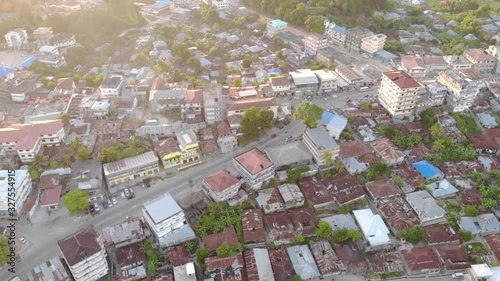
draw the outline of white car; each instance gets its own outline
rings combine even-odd
[[[24,237],[20,237],[19,239],[22,244],[25,244],[26,242],[25,238]]]
[[[117,200],[116,197],[112,197],[112,201],[115,206],[117,204]]]

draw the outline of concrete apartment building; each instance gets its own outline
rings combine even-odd
[[[21,211],[28,196],[32,190],[32,180],[28,170],[13,170],[10,172],[7,170],[0,170],[0,215],[8,215],[10,212],[7,211],[13,206],[9,206],[8,194],[12,192],[12,189],[9,193],[9,188],[15,187],[14,203],[15,213],[19,214]],[[12,181],[9,181],[9,176],[15,179],[13,186],[9,185]]]
[[[28,37],[27,32],[25,29],[17,28],[15,29],[10,31],[6,34],[4,35],[7,45],[9,49],[19,49],[20,47],[28,42]]]
[[[382,81],[378,93],[378,98],[382,106],[390,113],[393,118],[402,118],[411,114],[412,114],[417,106],[417,102],[419,98],[418,92],[421,86],[418,82],[403,71],[383,72]]]
[[[40,153],[42,147],[58,146],[65,136],[64,125],[62,120],[52,120],[48,121],[38,121],[21,124],[15,124],[7,128],[0,128],[0,148],[4,148],[6,152],[12,151],[16,151],[20,158],[22,163],[31,163],[34,159],[36,154]]]
[[[361,50],[368,53],[372,55],[377,52],[383,49],[384,46],[386,41],[387,36],[384,34],[378,34],[366,37],[361,40]]]
[[[203,0],[204,3],[210,6],[215,6],[218,10],[222,10],[228,8],[229,4],[228,0]]]
[[[296,69],[298,70],[289,72],[289,74],[293,83],[292,87],[295,91],[295,93],[306,94],[311,93],[315,93],[318,89],[319,85],[319,81],[317,77],[313,71],[309,69]]]
[[[315,55],[317,51],[327,47],[327,38],[326,36],[318,35],[310,35],[304,40],[304,44],[305,50],[314,53]]]
[[[287,22],[277,19],[276,20],[272,20],[267,22],[267,28],[266,26],[267,35],[270,39],[271,38],[275,36],[279,33],[287,30]]]
[[[50,45],[54,36],[53,32],[52,27],[40,27],[33,31],[33,36],[34,34],[35,41],[39,47],[47,45]]]
[[[343,26],[337,24],[328,20],[325,20],[325,33],[328,37],[328,38],[341,45],[344,45],[346,42],[346,37],[347,29]]]
[[[121,95],[121,91],[125,85],[124,78],[122,75],[117,74],[113,74],[108,76],[104,79],[99,87],[102,96],[119,96]]]
[[[107,254],[104,246],[93,226],[91,225],[83,230],[57,242],[64,258],[75,281],[91,281],[98,280],[108,274],[109,269],[106,258]]]
[[[176,133],[177,142],[179,143],[179,147],[181,152],[181,156],[180,161],[183,169],[196,164],[201,163],[201,152],[199,147],[199,143],[196,135],[192,129],[191,129]]]
[[[187,223],[184,212],[181,208],[169,193],[165,193],[157,198],[144,203],[142,209],[144,218],[149,228],[160,242],[161,245],[167,245],[174,242],[182,243],[183,242],[195,238],[195,234]]]
[[[321,92],[330,92],[336,89],[337,87],[337,76],[331,70],[327,69],[320,69],[322,70],[317,70],[313,71],[314,73],[317,77],[319,81],[319,86],[318,90]]]
[[[494,72],[497,62],[496,58],[492,55],[485,53],[483,50],[479,49],[469,49],[464,51],[463,56],[472,63],[474,68],[484,73],[490,73]]]
[[[326,166],[325,154],[329,153],[332,160],[332,162],[338,157],[340,152],[340,148],[330,135],[327,130],[323,127],[319,127],[307,130],[303,135],[303,142],[312,154],[315,161],[319,166]]]
[[[225,117],[225,108],[223,100],[223,86],[207,86],[203,88],[204,97],[203,95],[203,104],[204,108],[205,122],[210,125],[223,121]]]
[[[112,187],[122,183],[154,175],[159,172],[158,158],[154,152],[150,151],[136,156],[126,158],[116,161],[104,164],[103,165],[104,176],[105,176],[108,187]]]
[[[363,39],[368,37],[373,36],[373,32],[363,27],[357,26],[346,31],[346,45],[351,49],[355,51],[360,51],[361,47],[361,44]]]
[[[235,176],[231,175],[229,171],[225,168],[204,178],[202,186],[205,191],[214,201],[218,202],[222,201],[226,201],[236,196],[241,185],[239,181]]]
[[[255,148],[233,158],[233,166],[251,188],[255,189],[259,189],[264,181],[271,179],[274,175],[275,171],[275,166],[267,156],[261,151],[257,148]]]
[[[441,72],[437,78],[437,81],[443,85],[448,88],[448,93],[447,100],[454,112],[463,112],[471,107],[478,93],[478,88],[476,84],[472,81],[463,77],[458,71],[454,70],[448,70]]]

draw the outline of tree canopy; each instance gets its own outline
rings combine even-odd
[[[114,141],[111,147],[107,148],[104,148],[101,152],[99,157],[102,162],[105,163],[111,162],[138,155],[144,152],[143,148],[139,146],[140,142],[140,138],[136,137],[125,146],[124,144],[117,140]]]
[[[317,235],[322,238],[329,238],[332,234],[332,229],[330,225],[327,222],[323,221],[319,221],[317,225],[316,232],[315,230],[316,235]]]
[[[75,215],[76,214],[85,212],[88,206],[89,194],[87,191],[79,190],[72,190],[62,197],[62,203],[68,208],[71,215]]]
[[[312,103],[308,102],[303,102],[298,106],[296,110],[293,114],[294,118],[302,120],[302,121],[307,128],[315,128],[317,125],[317,121],[321,119],[323,113],[323,109],[320,107]]]
[[[241,130],[244,136],[250,140],[255,140],[259,138],[262,132],[273,127],[274,114],[271,110],[265,109],[258,109],[254,107],[250,107],[252,108],[247,109],[244,114],[241,120]]]
[[[332,235],[332,242],[335,243],[342,243],[351,240],[355,241],[361,238],[361,232],[357,230],[342,228],[338,228],[340,229],[335,230]]]
[[[418,226],[408,229],[399,231],[399,236],[412,244],[417,244],[425,239],[424,231],[422,227]]]

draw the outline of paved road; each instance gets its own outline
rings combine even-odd
[[[16,266],[16,273],[27,273],[36,266],[59,254],[59,249],[56,242],[89,225],[93,224],[97,230],[117,223],[124,220],[128,216],[140,216],[143,202],[169,191],[182,206],[186,206],[185,202],[189,202],[191,189],[188,184],[188,180],[192,179],[195,186],[200,186],[204,176],[221,169],[231,164],[231,158],[253,147],[265,148],[285,143],[285,138],[290,135],[295,138],[301,135],[305,127],[297,120],[293,120],[290,124],[280,131],[276,138],[264,137],[260,141],[210,160],[209,164],[199,165],[186,170],[175,176],[153,184],[152,188],[148,189],[135,188],[137,197],[129,201],[119,198],[118,204],[107,210],[102,210],[101,214],[95,217],[87,216],[78,219],[68,216],[64,208],[54,212],[49,216],[42,210],[38,210],[33,219],[33,226],[28,226],[26,220],[22,219],[18,224],[18,233],[26,238],[27,243],[21,246],[21,261]],[[355,92],[337,93],[337,98],[328,97],[326,102],[323,98],[313,98],[312,102],[326,108],[333,106],[340,108],[344,107],[346,97],[353,99],[360,99],[366,95],[374,95],[374,90],[367,92]],[[0,273],[0,280],[6,280],[13,275],[4,269]],[[297,106],[304,100],[284,100]],[[289,134],[284,134],[285,130]]]

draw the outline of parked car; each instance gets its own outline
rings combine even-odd
[[[278,135],[275,134],[272,134],[271,137],[274,138]]]
[[[94,202],[94,209],[96,212],[100,212],[100,210],[97,202]]]
[[[107,204],[110,209],[113,205],[113,204],[109,198],[107,201]]]
[[[115,204],[116,206],[117,202],[117,201],[116,197],[112,197],[112,201],[114,205]]]
[[[127,199],[130,195],[130,191],[128,189],[124,189],[123,191],[126,198],[127,196]]]
[[[19,241],[23,244],[27,243],[26,242],[25,238],[21,236],[19,239]]]

